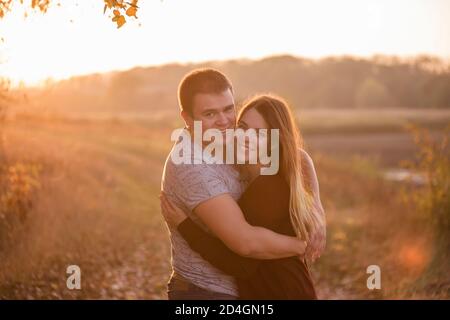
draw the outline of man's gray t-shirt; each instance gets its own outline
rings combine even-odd
[[[171,158],[174,147],[166,160],[162,180],[162,189],[170,200],[185,212],[192,220],[200,225],[206,231],[210,231],[192,211],[197,206],[201,203],[216,196],[228,193],[237,201],[243,191],[243,184],[239,178],[239,174],[232,165],[222,164],[208,164],[203,161],[199,164],[194,164],[193,160],[196,156],[192,151],[191,164],[175,164]],[[191,249],[188,244],[176,229],[169,226],[172,246],[172,264],[174,271],[188,280],[193,284],[209,291],[238,296],[237,287],[234,278],[225,274],[205,260],[196,252]]]

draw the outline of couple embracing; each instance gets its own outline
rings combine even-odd
[[[227,148],[227,156],[233,151],[232,160],[241,159],[245,161],[217,161],[217,157],[207,156],[203,151],[207,144],[202,140],[192,139],[178,139],[166,160],[162,179],[161,210],[169,229],[172,248],[172,274],[168,284],[168,298],[173,300],[186,299],[206,300],[259,299],[317,299],[308,264],[319,257],[325,246],[325,218],[320,199],[318,181],[312,160],[302,148],[302,140],[289,106],[283,99],[270,95],[259,95],[246,102],[237,116],[232,84],[225,75],[215,69],[197,69],[184,76],[179,86],[178,95],[181,114],[186,125],[183,137],[194,137],[194,129],[200,125],[203,132],[213,129],[224,137],[223,148],[233,142],[233,148]],[[276,172],[263,172],[270,164],[261,160],[261,151],[256,157],[251,157],[251,152],[263,146],[267,148],[272,159],[278,161]],[[230,140],[228,133],[236,129],[245,134],[239,146],[234,147],[234,137]],[[256,142],[245,132],[265,133],[256,134]],[[181,157],[190,161],[173,161]],[[270,136],[275,131],[277,140]],[[185,147],[179,148],[181,142]]]

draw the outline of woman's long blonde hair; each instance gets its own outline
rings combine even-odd
[[[297,126],[293,115],[286,101],[279,97],[272,95],[266,94],[256,96],[247,102],[240,111],[238,116],[238,120],[250,109],[255,108],[262,116],[269,126],[269,129],[279,129],[279,148],[280,167],[281,173],[290,187],[290,198],[289,209],[292,226],[298,238],[302,239],[307,241],[312,230],[318,226],[319,218],[313,213],[313,198],[309,191],[305,188],[302,171],[302,161],[300,153],[300,149],[303,145],[303,141]]]

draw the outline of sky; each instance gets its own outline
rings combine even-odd
[[[21,82],[27,85],[36,85],[50,78],[57,80],[79,75],[176,62],[182,63],[239,58],[260,58],[271,55],[284,54],[313,58],[338,55],[351,55],[367,57],[377,54],[408,56],[428,54],[450,59],[450,0],[232,0],[139,0],[138,20],[130,19],[121,29],[117,29],[108,16],[103,14],[103,0],[60,0],[62,7],[52,6],[46,14],[33,13],[24,18],[22,7],[18,6],[0,22],[0,77],[9,77],[14,84]]]

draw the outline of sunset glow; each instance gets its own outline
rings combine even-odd
[[[45,15],[33,12],[25,20],[20,7],[0,21],[0,37],[4,39],[0,47],[0,76],[12,79],[14,83],[36,84],[48,78],[61,79],[76,75],[127,69],[137,66],[143,66],[174,62],[195,62],[209,60],[237,58],[257,58],[275,54],[288,54],[316,58],[325,56],[347,54],[361,56],[370,56],[374,54],[388,54],[403,55],[430,54],[448,58],[450,54],[450,2],[445,0],[405,0],[391,1],[387,0],[371,1],[350,0],[340,1],[267,1],[155,0],[140,0],[139,20],[130,19],[119,31],[103,12],[103,1],[86,1],[66,0],[61,7],[52,6]]]

